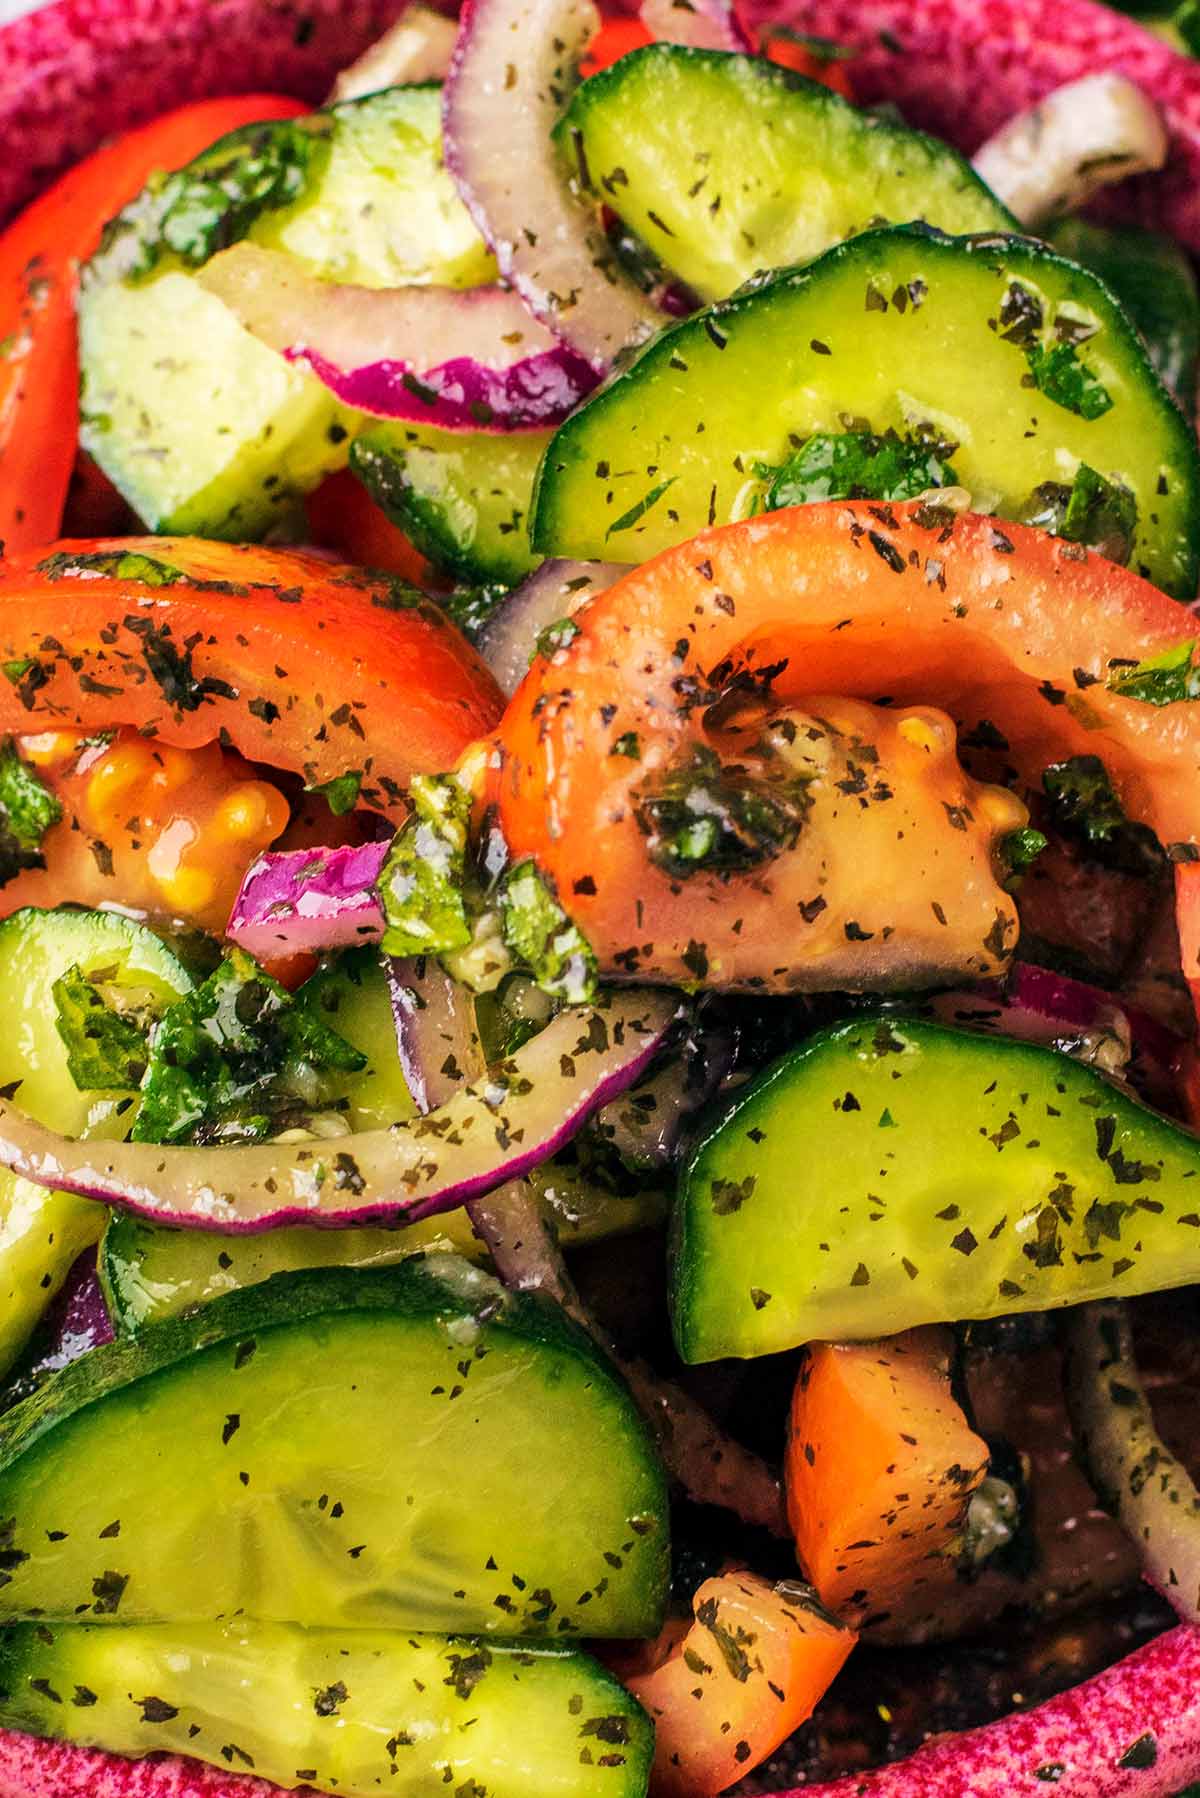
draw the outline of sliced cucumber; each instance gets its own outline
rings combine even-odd
[[[1059,252],[1097,273],[1113,290],[1145,340],[1153,364],[1187,416],[1195,415],[1200,354],[1200,295],[1193,266],[1185,251],[1172,239],[1144,231],[1102,227],[1074,217],[1055,226],[1050,239]]]
[[[549,1303],[510,1296],[496,1281],[455,1257],[437,1256],[374,1272],[335,1270],[287,1275],[216,1300],[195,1316],[157,1325],[137,1342],[103,1346],[57,1375],[0,1421],[0,1621],[212,1622],[232,1616],[329,1628],[391,1628],[531,1636],[644,1636],[658,1629],[667,1573],[667,1504],[663,1472],[634,1401],[591,1343]]]
[[[415,1114],[415,1109],[400,1061],[390,994],[378,953],[372,948],[348,951],[312,977],[303,988],[304,995],[315,1001],[324,1020],[365,1057],[367,1065],[360,1072],[325,1075],[326,1102],[334,1102],[353,1132],[384,1128]]]
[[[82,288],[79,306],[81,373],[81,443],[150,529],[170,534],[198,534],[237,541],[261,537],[277,522],[287,522],[300,497],[345,461],[349,431],[327,389],[250,334],[220,300],[183,271],[169,269],[144,284],[95,284]]]
[[[809,262],[833,245],[880,222],[924,221],[952,234],[1013,229],[1017,223],[964,159],[944,143],[890,120],[863,112],[828,88],[764,59],[659,43],[630,53],[579,86],[556,132],[559,149],[579,186],[602,201],[702,300],[724,299],[756,272]]]
[[[759,505],[771,472],[813,434],[852,431],[923,433],[954,447],[952,463],[978,510],[1004,517],[1024,517],[1040,484],[1070,482],[1082,463],[1131,490],[1139,513],[1132,565],[1180,599],[1194,596],[1200,543],[1200,467],[1194,435],[1159,380],[1140,340],[1107,288],[1092,275],[1028,240],[1001,236],[953,239],[913,227],[874,230],[828,252],[806,270],[787,273],[662,333],[631,364],[556,431],[539,473],[531,530],[535,549],[563,557],[640,561],[712,524],[747,516]]]
[[[16,1103],[44,1124],[73,1137],[124,1135],[131,1123],[134,1094],[81,1093],[70,1074],[66,1048],[57,1030],[53,985],[68,970],[77,965],[115,999],[141,1012],[156,1013],[192,987],[183,966],[153,933],[116,914],[79,911],[39,911],[26,908],[0,923],[0,1004],[11,1021],[0,1051],[0,1085],[15,1088]],[[0,1171],[0,1373],[10,1368],[79,1253],[99,1238],[106,1214],[100,1206],[74,1196],[52,1192]]]
[[[229,135],[176,175],[157,176],[109,227],[100,251],[84,271],[79,304],[83,444],[149,527],[158,531],[246,540],[293,521],[299,499],[345,462],[356,416],[339,409],[323,385],[250,335],[217,297],[201,288],[189,272],[211,254],[242,238],[289,251],[326,278],[378,287],[429,282],[464,287],[493,278],[496,269],[441,162],[439,88],[392,89],[298,121],[252,126]]]
[[[0,1631],[0,1719],[6,1727],[138,1758],[166,1750],[291,1787],[299,1782],[351,1798],[428,1798],[439,1791],[497,1798],[644,1798],[654,1734],[643,1710],[614,1677],[587,1656],[569,1649],[367,1631],[345,1633],[239,1622],[227,1625],[124,1627],[23,1625]]]
[[[868,1018],[821,1031],[779,1060],[711,1121],[683,1173],[675,1218],[670,1298],[677,1344],[686,1361],[776,1353],[810,1340],[869,1340],[923,1325],[1027,1312],[1175,1287],[1200,1277],[1200,1138],[1142,1105],[1089,1066],[1043,1046],[901,1018]]]
[[[425,284],[466,288],[496,280],[496,266],[443,163],[441,139],[442,102],[439,84],[392,88],[330,109],[329,157],[319,176],[290,208],[265,213],[247,233],[255,243],[287,250],[325,279],[380,288]]]
[[[535,475],[551,436],[547,431],[528,431],[503,434],[449,432],[434,428],[394,423],[373,425],[354,442],[350,464],[373,498],[437,568],[460,582],[516,584],[541,561],[529,547],[528,520]]]
[[[159,1227],[126,1213],[111,1214],[101,1242],[99,1267],[108,1309],[118,1336],[136,1336],[150,1324],[181,1315],[223,1294],[267,1280],[276,1274],[320,1267],[372,1268],[393,1265],[415,1254],[452,1251],[479,1260],[485,1253],[465,1211],[460,1208],[396,1230],[361,1227],[345,1230],[283,1229],[248,1238]],[[561,1245],[568,1249],[663,1224],[668,1197],[661,1189],[645,1188],[627,1197],[603,1189],[550,1162],[533,1175]],[[87,1215],[97,1210],[78,1202]]]

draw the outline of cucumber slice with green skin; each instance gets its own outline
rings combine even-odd
[[[41,1122],[72,1136],[124,1136],[131,1122],[133,1094],[80,1093],[69,1071],[66,1048],[57,1030],[53,983],[75,965],[92,975],[112,971],[101,988],[138,1009],[158,1013],[193,985],[182,965],[152,932],[114,913],[25,910],[0,923],[0,1001],[11,1023],[0,1050],[0,1085],[15,1085],[18,1103]],[[47,1191],[5,1171],[0,1174],[0,1373],[11,1367],[80,1252],[98,1239],[106,1216],[102,1207],[71,1195]]]
[[[350,464],[371,495],[433,565],[450,578],[462,582],[516,584],[541,562],[529,546],[528,521],[535,476],[552,434],[544,430],[502,434],[453,432],[398,423],[372,425],[354,442]]]
[[[188,271],[239,238],[289,251],[326,279],[378,287],[430,282],[465,288],[495,278],[494,264],[441,161],[440,88],[392,89],[300,120],[245,128],[221,140],[176,177],[157,177],[108,228],[101,249],[84,271],[79,302],[82,444],[151,530],[246,541],[293,522],[300,499],[345,463],[358,416],[340,408],[319,381],[254,338],[216,296],[201,288]],[[275,199],[234,206],[228,195],[260,190],[250,166],[276,169]],[[303,158],[294,155],[296,141],[311,146]]]
[[[510,1295],[496,1280],[454,1257],[438,1256],[374,1272],[330,1270],[281,1276],[83,1357],[0,1420],[0,1621],[211,1622],[234,1616],[320,1628],[393,1629],[536,1637],[652,1635],[660,1623],[667,1581],[668,1511],[664,1476],[646,1427],[629,1394],[589,1340],[549,1302]]]
[[[881,222],[923,221],[952,234],[1017,229],[1016,220],[957,152],[934,138],[860,110],[829,89],[761,58],[659,43],[634,51],[579,86],[554,136],[575,183],[615,212],[673,273],[706,302],[724,298],[759,271],[809,262],[833,245]]]
[[[0,1631],[0,1721],[6,1727],[137,1758],[164,1750],[292,1787],[299,1781],[352,1798],[373,1798],[384,1790],[398,1798],[427,1798],[442,1791],[510,1798],[644,1798],[653,1748],[653,1728],[639,1705],[611,1674],[584,1654],[562,1648],[371,1631],[345,1632],[242,1624],[129,1627],[23,1625]]]
[[[683,1174],[674,1222],[670,1302],[677,1345],[688,1362],[769,1354],[816,1339],[865,1340],[928,1323],[987,1318],[1175,1287],[1200,1277],[1200,1138],[1137,1103],[1090,1067],[1044,1047],[910,1020],[866,1019],[820,1032],[769,1068],[702,1137]]]
[[[302,991],[314,998],[325,1021],[365,1057],[368,1064],[360,1072],[324,1075],[323,1089],[353,1132],[385,1128],[416,1113],[400,1061],[390,994],[377,951],[368,948],[349,951],[310,978]]]
[[[1191,261],[1181,247],[1170,238],[1133,229],[1104,228],[1074,217],[1057,225],[1050,236],[1054,247],[1062,254],[1092,270],[1109,285],[1144,338],[1154,367],[1189,418],[1195,415],[1200,364],[1200,295]]]
[[[454,1252],[476,1260],[485,1253],[464,1209],[421,1220],[398,1231],[365,1227],[345,1230],[284,1229],[253,1237],[225,1237],[207,1232],[163,1229],[125,1212],[110,1214],[100,1246],[99,1269],[109,1313],[118,1336],[136,1336],[149,1325],[181,1315],[228,1292],[267,1280],[277,1274],[319,1267],[373,1268],[394,1265],[417,1253]],[[531,1177],[539,1187],[560,1244],[567,1249],[661,1225],[666,1218],[666,1194],[650,1187],[627,1197],[608,1192],[548,1163]],[[42,1189],[28,1188],[35,1197]]]
[[[668,329],[556,431],[539,472],[530,536],[544,555],[640,562],[710,525],[752,513],[765,487],[759,467],[775,468],[814,433],[853,430],[913,432],[923,427],[955,445],[952,463],[979,512],[1022,518],[1043,482],[1070,483],[1081,462],[1131,489],[1139,511],[1132,565],[1177,598],[1194,596],[1200,543],[1200,460],[1194,435],[1159,380],[1140,340],[1109,291],[1096,277],[1031,241],[1002,236],[953,239],[912,227],[873,230],[831,250],[807,269],[785,274]]]

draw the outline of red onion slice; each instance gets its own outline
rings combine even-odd
[[[473,997],[431,958],[384,958],[401,1064],[411,1096],[419,1112],[426,1113],[446,1103],[464,1086],[484,1075],[485,1063],[475,1021]]]
[[[977,987],[932,995],[927,1004],[932,1015],[950,1025],[986,1030],[1055,1047],[1067,1053],[1081,1053],[1109,1074],[1131,1074],[1141,1089],[1157,1103],[1169,1105],[1178,1093],[1174,1067],[1183,1041],[1151,1015],[1114,994],[1032,964],[1014,963],[1004,981],[980,983]],[[1105,1056],[1106,1037],[1115,1051],[1115,1060]],[[1120,1056],[1121,1039],[1127,1039],[1128,1055]]]
[[[430,286],[377,289],[331,283],[315,278],[289,254],[243,242],[215,256],[195,277],[222,300],[252,334],[293,361],[303,364],[347,406],[374,415],[472,431],[544,427],[563,420],[596,384],[589,364],[536,322],[516,295],[494,286],[462,290]]]
[[[470,0],[463,12],[452,68],[443,93],[444,162],[505,277],[537,317],[599,372],[605,371],[620,350],[649,336],[663,324],[656,306],[622,272],[595,214],[571,196],[550,134],[576,81],[577,66],[600,22],[591,0]]]
[[[134,1761],[99,1749],[81,1748],[0,1729],[0,1798],[281,1798],[280,1788],[248,1773],[232,1773],[174,1755]]]
[[[350,947],[379,939],[384,929],[384,916],[374,888],[390,846],[387,840],[356,846],[263,853],[247,870],[227,928],[227,937],[259,961],[287,955]]]
[[[457,32],[454,20],[415,0],[389,30],[338,76],[329,97],[329,105],[364,97],[388,87],[442,81],[448,72]]]
[[[1122,1524],[1140,1556],[1146,1577],[1187,1623],[1200,1623],[1200,1495],[1191,1476],[1161,1440],[1138,1370],[1128,1313],[1120,1301],[1104,1301],[1076,1309],[1066,1318],[1066,1391],[1072,1424],[1080,1454],[1102,1504]]]
[[[559,619],[571,615],[588,600],[608,590],[628,570],[626,565],[551,559],[546,562],[514,590],[493,615],[479,636],[478,649],[506,696],[511,696],[529,669],[541,632]]]
[[[1200,1629],[1182,1624],[1079,1686],[1025,1713],[1016,1713],[980,1729],[937,1739],[905,1761],[878,1770],[769,1795],[773,1798],[971,1798],[975,1795],[1053,1793],[1056,1798],[1169,1798],[1200,1775]]]
[[[560,1149],[593,1113],[635,1081],[654,1056],[678,1010],[673,996],[642,989],[563,1013],[521,1050],[431,1114],[378,1130],[328,1141],[227,1148],[162,1147],[137,1143],[76,1142],[48,1131],[8,1104],[0,1104],[0,1163],[50,1189],[66,1190],[172,1225],[237,1234],[258,1233],[290,1223],[334,1227],[370,1222],[405,1223],[456,1207],[535,1166]]]
[[[655,39],[701,49],[753,54],[756,46],[737,15],[731,0],[643,0],[638,16]]]

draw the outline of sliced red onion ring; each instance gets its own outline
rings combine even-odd
[[[85,1250],[73,1265],[37,1336],[40,1351],[5,1388],[0,1399],[0,1406],[15,1404],[38,1388],[46,1378],[94,1349],[115,1339],[98,1272],[97,1252],[94,1247]]]
[[[494,285],[464,290],[427,286],[378,289],[322,282],[286,253],[242,242],[214,257],[195,277],[233,311],[247,330],[292,361],[305,364],[346,406],[375,415],[470,431],[544,427],[564,419],[597,383],[589,364],[531,318],[518,296]]]
[[[1190,1475],[1161,1440],[1138,1370],[1128,1313],[1120,1301],[1104,1301],[1074,1309],[1066,1319],[1066,1393],[1076,1442],[1101,1503],[1122,1524],[1141,1557],[1144,1574],[1187,1623],[1200,1623],[1200,1495]]]
[[[730,0],[643,0],[639,14],[641,21],[656,39],[700,49],[746,53],[753,53],[756,46],[739,19]]]
[[[384,929],[383,913],[374,888],[390,845],[387,840],[356,846],[264,853],[247,869],[226,933],[230,940],[261,961],[282,955],[349,947],[379,939]]]
[[[510,697],[528,671],[541,632],[559,619],[571,615],[586,601],[607,590],[627,571],[627,565],[563,560],[547,560],[508,596],[480,633],[479,649],[505,695]]]
[[[564,1012],[520,1051],[428,1116],[333,1141],[222,1148],[72,1141],[49,1132],[7,1103],[0,1104],[0,1163],[50,1189],[67,1190],[168,1224],[235,1234],[257,1233],[292,1223],[336,1227],[369,1222],[408,1222],[456,1207],[539,1164],[564,1145],[593,1112],[638,1078],[658,1049],[677,1012],[677,1001],[667,994],[645,990],[609,996],[594,1006]]]
[[[550,134],[576,81],[577,65],[598,30],[598,15],[590,0],[470,0],[463,13],[451,71],[443,92],[444,159],[474,220],[495,255],[501,271],[533,314],[602,373],[620,350],[649,336],[663,324],[656,306],[622,271],[594,213],[571,196]]]
[[[418,1],[407,6],[399,20],[376,42],[338,76],[329,97],[329,104],[360,98],[392,86],[443,81],[449,67],[457,32],[454,21]]]
[[[935,1740],[905,1761],[872,1772],[851,1774],[837,1780],[771,1794],[769,1798],[973,1798],[978,1795],[1053,1793],[1056,1798],[1169,1798],[1200,1775],[1200,1629],[1181,1624],[1093,1678],[1037,1707],[975,1730]]]
[[[247,1773],[233,1773],[173,1755],[135,1761],[98,1749],[82,1748],[0,1729],[0,1798],[280,1798],[280,1788]]]
[[[390,994],[400,1061],[413,1102],[422,1114],[448,1102],[459,1089],[482,1076],[486,1068],[475,1020],[472,994],[450,978],[436,960],[425,957],[405,959],[385,956],[384,967]]]
[[[1141,1089],[1158,1103],[1169,1104],[1178,1092],[1173,1067],[1182,1045],[1181,1039],[1146,1012],[1114,994],[1031,964],[1015,963],[1004,981],[980,983],[978,987],[934,995],[928,1002],[932,1014],[945,1023],[976,1028],[1044,1044],[1084,1056],[1110,1074],[1131,1074]]]

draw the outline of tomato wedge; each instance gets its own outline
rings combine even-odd
[[[286,97],[258,94],[200,102],[177,110],[99,150],[62,178],[11,224],[0,239],[0,535],[9,553],[50,540],[57,534],[76,451],[78,424],[75,298],[78,267],[96,248],[105,222],[138,193],[154,170],[178,168],[227,132],[250,122],[295,116],[306,108]]]
[[[475,738],[493,728],[502,707],[498,690],[483,663],[437,608],[402,583],[337,565],[307,553],[165,538],[71,541],[0,562],[0,731],[18,735],[73,728],[96,732],[129,725],[169,746],[194,749],[217,740],[252,762],[301,774],[309,786],[361,771],[363,802],[398,816],[410,776],[451,765]]]
[[[786,987],[799,903],[811,911],[822,892],[784,897],[786,856],[749,874],[699,868],[682,878],[649,859],[645,783],[689,755],[719,748],[745,708],[760,720],[816,694],[942,709],[957,723],[960,743],[996,751],[995,773],[1011,768],[1031,788],[1049,762],[1082,753],[1101,756],[1129,815],[1151,826],[1178,857],[1200,842],[1200,702],[1152,703],[1114,690],[1140,662],[1173,652],[1187,660],[1196,631],[1192,616],[1140,577],[1037,530],[914,504],[829,503],[796,508],[707,532],[627,575],[556,634],[558,647],[538,659],[508,708],[499,735],[500,759],[486,789],[513,857],[534,856],[607,969],[679,981],[703,978],[705,964],[738,968],[739,983]],[[914,886],[910,852],[894,838],[887,851],[862,823],[860,864],[872,842],[874,888],[903,894]],[[953,851],[953,830],[937,852]]]

